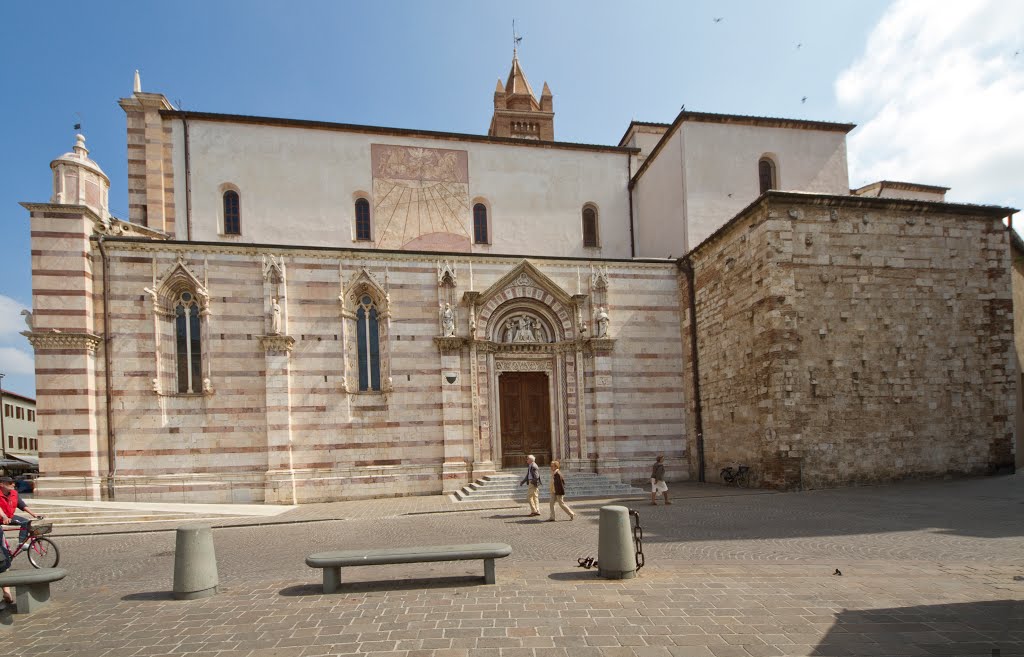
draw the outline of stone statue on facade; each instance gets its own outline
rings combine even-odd
[[[455,334],[455,315],[449,303],[446,303],[442,312],[442,337],[453,337]]]
[[[594,337],[599,338],[603,338],[607,337],[609,317],[604,307],[600,306],[596,315],[594,323],[595,327],[594,333]]]
[[[281,331],[281,309],[277,299],[273,299],[271,307],[271,322],[270,335],[280,335]]]

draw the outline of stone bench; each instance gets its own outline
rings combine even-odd
[[[306,557],[305,564],[310,567],[323,569],[323,593],[336,593],[340,587],[341,581],[340,568],[350,566],[395,564],[484,559],[485,583],[496,584],[494,559],[510,556],[512,547],[504,543],[456,545],[335,551],[317,553]]]
[[[0,586],[16,588],[16,613],[25,614],[33,612],[48,603],[50,596],[50,583],[64,578],[67,573],[63,568],[50,568],[36,569],[29,569],[9,570],[0,574]]]

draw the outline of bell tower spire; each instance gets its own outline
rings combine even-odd
[[[494,112],[488,133],[489,136],[550,141],[554,141],[553,122],[554,115],[552,94],[545,81],[539,103],[520,65],[518,58],[518,47],[522,39],[515,30],[515,25],[513,20],[513,55],[511,68],[503,89],[500,78],[494,94]]]

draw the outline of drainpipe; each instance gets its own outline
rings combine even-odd
[[[635,257],[634,219],[633,198],[633,191],[634,185],[632,179],[631,168],[632,154],[627,157],[627,183],[629,208],[630,250],[631,259]]]
[[[187,118],[183,112],[182,117],[183,126],[184,148],[185,172],[185,193],[187,240],[192,241],[192,223],[191,200],[191,184],[190,161],[190,144]]]
[[[687,279],[690,320],[690,333],[692,372],[694,395],[694,411],[698,460],[698,481],[702,483],[706,481],[705,472],[705,460],[701,398],[700,391],[699,356],[697,342],[697,321],[695,297],[695,276],[693,266],[689,256],[685,256],[676,263],[684,273]]]
[[[115,448],[115,435],[112,420],[112,409],[111,394],[112,382],[110,348],[111,344],[111,339],[109,327],[109,265],[104,246],[105,235],[100,235],[98,239],[98,247],[102,262],[104,357],[107,442],[108,474],[107,479],[107,492],[109,501],[113,501],[115,497],[114,478],[117,468]]]

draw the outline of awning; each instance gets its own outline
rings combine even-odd
[[[38,470],[38,457],[26,455],[17,455],[8,453],[8,458],[4,459],[0,459],[0,469],[15,470]]]
[[[8,456],[12,458],[26,463],[37,468],[39,464],[39,460],[38,456],[29,455],[13,454],[9,453]]]
[[[26,462],[14,459],[0,459],[0,469],[7,470],[31,470],[36,468]]]

